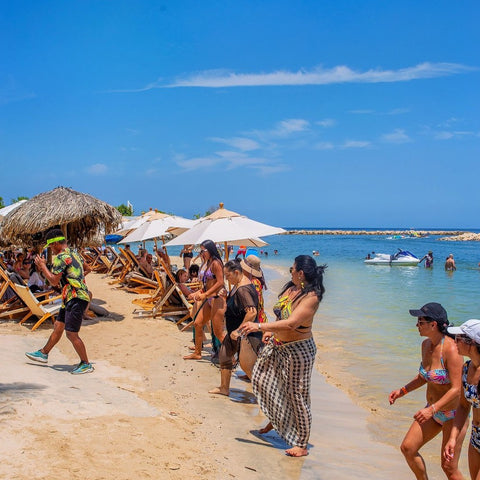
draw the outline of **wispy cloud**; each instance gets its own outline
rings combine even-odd
[[[141,92],[159,88],[197,87],[204,88],[254,87],[263,86],[323,85],[347,83],[382,83],[401,82],[422,79],[440,77],[464,73],[475,69],[461,64],[442,62],[437,63],[431,62],[425,62],[414,66],[398,69],[384,69],[378,68],[361,71],[355,70],[345,65],[341,65],[330,68],[317,67],[310,70],[306,69],[295,71],[280,71],[256,73],[239,73],[223,70],[212,70],[202,71],[177,79],[170,83],[166,83],[161,79],[150,83],[143,87],[131,89],[115,90],[117,92]]]
[[[377,111],[370,109],[357,109],[348,111],[348,113],[352,114],[371,115],[379,115],[377,116],[386,115],[397,115],[404,114],[410,112],[410,108],[395,108],[385,112]]]
[[[395,108],[386,113],[388,115],[398,115],[408,113],[410,112],[410,108]]]
[[[108,169],[107,165],[99,163],[90,166],[86,168],[87,173],[91,174],[92,175],[103,175],[107,173]]]
[[[302,119],[287,119],[279,122],[275,124],[273,129],[265,130],[255,130],[247,133],[249,134],[266,141],[270,139],[279,139],[291,137],[292,135],[304,132],[309,130],[310,126],[310,122],[306,120]]]
[[[333,119],[329,118],[327,118],[316,122],[315,123],[320,126],[326,128],[335,126],[337,123],[337,121]]]
[[[351,110],[347,112],[353,114],[358,114],[362,115],[364,114],[366,115],[373,114],[377,113],[373,110],[367,109],[358,109],[354,110]]]
[[[334,144],[330,142],[319,142],[315,144],[313,148],[317,150],[329,150],[334,149]]]
[[[0,78],[0,105],[3,105],[16,102],[32,99],[36,97],[36,94],[20,85],[18,83],[13,75],[8,75],[4,78]]]
[[[371,142],[367,141],[349,140],[347,140],[342,144],[340,148],[346,149],[355,148],[365,148],[371,146]]]
[[[185,170],[190,171],[194,170],[210,168],[214,166],[220,162],[222,158],[210,156],[204,157],[196,157],[188,159],[178,161],[177,164]]]
[[[476,136],[475,132],[471,131],[448,131],[444,130],[446,131],[440,131],[434,132],[434,139],[439,140],[448,140],[454,138],[469,136]]]
[[[218,143],[222,143],[234,148],[236,148],[242,151],[249,151],[256,150],[260,148],[260,144],[254,140],[247,138],[241,137],[223,138],[217,137],[213,137],[208,140],[210,140]]]
[[[283,164],[278,164],[276,165],[264,165],[256,166],[254,167],[260,175],[267,176],[272,174],[287,171],[292,169],[287,165]]]
[[[393,132],[385,134],[381,136],[382,141],[389,143],[393,143],[398,144],[411,142],[412,141],[410,137],[405,133],[405,130],[401,129],[395,129]]]

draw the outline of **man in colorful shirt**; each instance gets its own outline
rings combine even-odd
[[[47,268],[45,259],[39,256],[35,256],[35,264],[52,286],[62,286],[62,306],[54,325],[54,330],[43,348],[35,352],[26,353],[27,358],[42,363],[47,363],[49,353],[62,337],[64,330],[80,358],[80,362],[70,373],[75,374],[91,373],[94,369],[88,359],[85,346],[78,333],[82,323],[83,315],[90,300],[89,292],[84,280],[85,273],[82,258],[74,251],[69,248],[63,233],[60,229],[53,229],[47,233],[46,238],[47,242],[46,247],[50,247],[54,256],[52,270]]]

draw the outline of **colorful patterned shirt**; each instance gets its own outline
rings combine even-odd
[[[259,323],[264,323],[268,322],[268,319],[265,313],[264,309],[263,290],[263,286],[260,280],[254,277],[251,279],[251,283],[255,286],[255,288],[257,291],[259,301],[257,311],[258,309],[258,317]]]
[[[89,302],[90,298],[88,293],[88,289],[84,281],[83,262],[79,254],[67,247],[65,250],[53,258],[53,265],[51,270],[54,275],[61,273],[63,273],[60,283],[62,287],[62,291],[63,305],[64,305],[74,298],[78,298]]]

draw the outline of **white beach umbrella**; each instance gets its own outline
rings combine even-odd
[[[119,230],[113,233],[120,235],[127,235],[141,226],[146,223],[154,220],[169,217],[170,215],[156,211],[152,210],[142,215],[137,217],[133,217],[132,220],[124,222]]]
[[[220,208],[212,214],[197,221],[194,226],[177,237],[165,244],[164,246],[194,244],[198,244],[205,240],[209,239],[217,243],[223,242],[228,243],[238,242],[243,245],[248,246],[262,246],[266,244],[257,237],[273,235],[286,232],[283,228],[275,227],[252,220],[235,212],[229,211],[223,208],[223,204],[220,204]],[[175,233],[180,229],[171,229],[170,232]],[[258,241],[263,242],[263,245],[259,245]]]
[[[6,215],[17,208],[25,202],[28,200],[21,200],[8,206],[4,207],[0,209],[0,223]]]
[[[194,220],[190,220],[185,218],[173,215],[167,216],[167,215],[161,218],[157,218],[150,221],[146,221],[120,241],[119,243],[139,242],[163,237],[167,235],[171,235],[167,230],[172,227],[189,228],[196,222]]]

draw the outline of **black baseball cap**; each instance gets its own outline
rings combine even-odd
[[[426,304],[417,310],[413,309],[409,311],[410,315],[417,317],[427,317],[440,323],[449,323],[447,313],[443,306],[438,303],[432,302]]]

